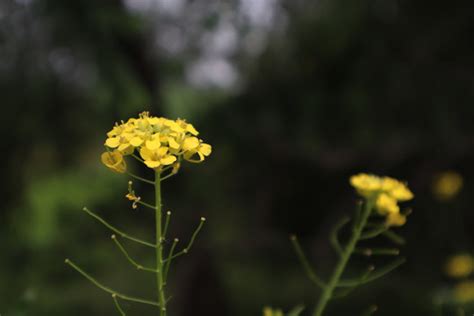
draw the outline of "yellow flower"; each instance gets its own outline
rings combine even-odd
[[[450,257],[446,263],[445,267],[445,271],[448,276],[455,278],[463,278],[469,276],[474,270],[474,258],[467,254],[460,254]]]
[[[397,200],[394,198],[385,193],[380,193],[376,201],[376,205],[375,206],[379,214],[384,215],[396,213],[399,213],[399,207],[397,204]]]
[[[474,281],[464,281],[457,284],[454,289],[454,297],[458,302],[462,303],[466,303],[473,302],[474,300]]]
[[[459,193],[463,186],[463,180],[462,176],[458,173],[454,171],[447,171],[438,175],[435,179],[432,189],[433,193],[438,200],[446,201],[451,199],[455,197]]]
[[[398,212],[394,213],[391,213],[387,214],[386,220],[385,224],[388,226],[403,226],[406,222],[406,216],[401,214]]]
[[[142,147],[140,151],[140,156],[144,159],[144,163],[150,168],[155,169],[164,166],[171,165],[176,161],[176,157],[172,155],[168,154],[168,147],[160,147],[155,150],[151,150],[146,147]]]
[[[398,201],[407,201],[413,199],[413,193],[409,190],[407,186],[401,182],[393,178],[387,177],[381,177],[374,175],[362,173],[361,174],[355,175],[350,178],[350,183],[357,191],[362,197],[368,198],[381,193],[385,193],[392,197]]]
[[[387,177],[381,177],[369,174],[361,173],[350,178],[350,184],[355,188],[359,195],[367,199],[374,199],[375,203],[375,208],[380,215],[386,215],[386,220],[385,224],[388,226],[403,226],[406,222],[406,216],[400,213],[398,202],[413,199],[413,194],[405,184],[393,178]]]
[[[123,155],[118,151],[115,151],[111,152],[106,152],[102,153],[101,158],[102,163],[112,170],[117,172],[120,173],[124,173],[126,170],[126,164],[123,158]]]
[[[284,316],[283,311],[279,309],[273,309],[270,307],[264,307],[263,312],[263,316]]]
[[[196,137],[199,134],[193,125],[181,119],[173,120],[161,117],[153,117],[147,112],[143,112],[136,118],[131,118],[125,122],[116,123],[112,130],[107,133],[107,138],[104,145],[111,151],[117,152],[123,156],[133,154],[136,150],[143,159],[144,164],[148,167],[160,172],[167,166],[178,163],[184,159],[191,162],[202,162],[206,157],[210,155],[212,150],[211,146]],[[176,164],[172,171],[176,173],[180,164]],[[114,165],[111,161],[107,165]]]
[[[205,158],[206,157],[210,155],[212,151],[212,149],[211,145],[203,143],[198,143],[200,144],[196,147],[187,151],[185,151],[184,155],[184,159],[185,159],[190,162],[194,162],[197,163],[202,162]],[[199,159],[194,159],[193,156],[194,158],[197,154],[198,158]]]
[[[382,189],[382,178],[374,175],[366,174],[361,174],[355,175],[350,178],[350,183],[357,191],[360,195],[367,198],[372,196],[374,194],[378,194]]]

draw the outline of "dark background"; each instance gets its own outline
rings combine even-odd
[[[153,216],[143,208],[133,212],[125,198],[127,178],[107,171],[99,162],[106,133],[116,121],[134,116],[144,110],[171,118],[182,117],[193,123],[214,150],[208,161],[199,165],[185,165],[181,173],[164,184],[164,208],[173,210],[172,234],[186,241],[201,216],[209,218],[191,254],[176,261],[172,275],[170,316],[226,315],[233,316],[260,315],[264,304],[288,309],[300,303],[312,308],[318,293],[307,280],[288,241],[289,233],[296,233],[321,275],[329,275],[336,258],[328,243],[328,232],[338,219],[352,212],[357,197],[347,182],[350,175],[363,171],[393,176],[408,181],[416,199],[406,204],[414,209],[406,226],[398,230],[409,242],[401,249],[408,262],[389,276],[357,290],[347,298],[332,304],[327,315],[359,315],[368,305],[378,304],[380,315],[434,315],[436,298],[448,296],[452,283],[443,275],[442,266],[448,255],[472,250],[474,221],[473,205],[474,115],[474,23],[472,1],[439,1],[377,0],[366,1],[200,0],[106,0],[102,1],[24,0],[0,1],[0,56],[2,201],[0,211],[0,314],[8,316],[31,315],[115,315],[112,299],[63,263],[68,256],[104,283],[127,293],[153,296],[154,284],[149,274],[134,271],[109,240],[110,232],[80,210],[85,205],[133,234],[145,237],[153,233]],[[434,177],[445,170],[455,170],[465,178],[461,194],[446,202],[435,200],[431,189]],[[370,264],[382,265],[387,259],[355,259],[352,274]],[[150,263],[154,254],[128,243],[131,254]],[[123,303],[129,314],[153,315],[157,313],[145,307]],[[453,309],[446,306],[444,316]],[[136,166],[137,173],[147,173]]]

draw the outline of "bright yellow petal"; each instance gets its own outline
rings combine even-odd
[[[146,143],[146,147],[151,150],[155,150],[161,147],[161,143],[158,136],[156,139],[151,140],[147,140]]]
[[[105,145],[111,148],[115,148],[119,146],[120,144],[120,138],[118,137],[111,137],[113,138],[108,138],[105,143]]]
[[[187,123],[186,130],[188,132],[194,135],[195,136],[197,136],[199,133],[194,127],[192,124]]]
[[[161,147],[156,151],[158,156],[161,157],[165,156],[167,154],[168,150],[168,148],[166,147]]]
[[[183,142],[183,149],[187,151],[195,149],[199,146],[199,140],[195,137],[187,137]]]
[[[172,155],[167,155],[169,156],[164,156],[164,157],[160,159],[161,164],[165,165],[169,165],[174,163],[176,161],[176,157]]]
[[[160,166],[162,164],[158,161],[148,160],[145,160],[144,162],[147,167],[152,168],[156,168]]]
[[[205,156],[209,156],[211,154],[212,150],[212,149],[211,145],[203,143],[204,144],[201,144],[199,148],[199,152],[203,154]]]
[[[389,213],[387,217],[386,218],[386,225],[389,226],[403,226],[406,222],[406,216],[403,215],[399,213]]]
[[[134,137],[130,140],[130,144],[135,147],[139,147],[138,146],[142,145],[143,141],[144,140],[140,137]]]
[[[383,215],[388,214],[397,213],[399,212],[399,208],[395,199],[387,194],[383,193],[378,196],[378,197],[376,201],[376,205],[375,206],[379,214]]]
[[[140,150],[140,155],[145,161],[148,160],[152,160],[153,152],[147,148],[146,147],[142,147]]]
[[[124,173],[126,169],[126,164],[124,160],[123,161],[123,157],[119,152],[115,151],[113,152],[106,152],[102,153],[101,158],[102,163],[110,169],[117,172],[122,173]]]
[[[413,199],[414,195],[413,194],[404,184],[400,183],[397,187],[393,189],[390,193],[393,197],[399,201],[407,201]]]
[[[170,148],[177,149],[180,147],[179,143],[172,137],[168,137],[168,143]]]

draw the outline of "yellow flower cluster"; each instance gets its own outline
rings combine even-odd
[[[180,161],[183,159],[187,161],[197,163],[202,162],[205,158],[211,154],[212,147],[197,137],[199,133],[192,125],[181,119],[172,120],[161,117],[156,117],[150,116],[148,112],[143,112],[136,118],[131,118],[126,122],[116,123],[112,130],[107,133],[107,137],[105,144],[107,151],[102,154],[101,159],[104,164],[112,170],[120,173],[124,173],[127,167],[123,156],[131,155],[135,155],[135,150],[139,155],[138,159],[142,160],[146,166],[157,171],[161,171],[164,167],[172,166],[175,172],[180,165]]]
[[[433,192],[435,196],[438,200],[445,201],[449,200],[455,197],[461,190],[463,186],[463,177],[458,173],[454,171],[447,171],[442,173],[441,173],[436,177],[432,187]]]
[[[474,281],[465,281],[458,283],[455,287],[454,292],[454,296],[455,300],[459,302],[464,304],[466,303],[470,303],[474,302]]]
[[[380,215],[386,216],[386,225],[391,226],[401,226],[405,224],[407,217],[400,213],[398,202],[407,201],[413,199],[413,194],[404,183],[389,177],[381,177],[369,174],[361,173],[350,178],[351,185],[357,190],[358,194],[367,199],[375,199],[375,208]]]
[[[263,316],[284,316],[283,311],[279,309],[273,309],[270,307],[264,307],[263,312]]]
[[[471,255],[467,254],[459,254],[449,258],[446,263],[445,270],[446,274],[451,277],[456,278],[461,278],[468,277],[474,270],[474,259]]]

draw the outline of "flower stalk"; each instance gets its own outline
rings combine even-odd
[[[174,250],[178,242],[177,237],[168,251],[166,260],[164,256],[165,244],[171,214],[169,210],[163,219],[161,188],[161,182],[177,174],[182,162],[200,163],[211,154],[212,149],[211,145],[204,143],[202,139],[197,138],[199,133],[192,125],[181,119],[172,120],[161,117],[150,116],[148,112],[143,112],[136,118],[131,118],[126,122],[116,123],[112,130],[107,133],[107,138],[105,142],[105,151],[101,156],[102,163],[111,170],[122,174],[126,173],[129,177],[154,186],[155,204],[144,202],[141,197],[136,194],[132,187],[132,181],[128,181],[128,193],[124,196],[132,202],[132,209],[136,209],[141,206],[151,209],[155,212],[155,242],[149,242],[130,235],[117,228],[98,215],[86,208],[82,210],[92,217],[114,233],[111,237],[118,249],[125,257],[132,266],[139,270],[154,273],[153,282],[156,283],[157,292],[154,301],[125,295],[105,286],[68,259],[64,260],[67,264],[100,289],[111,294],[116,308],[120,315],[126,315],[125,311],[120,305],[119,299],[155,306],[159,309],[158,316],[166,316],[167,312],[166,304],[168,300],[165,294],[165,287],[172,260],[177,257],[188,253],[204,223],[205,218],[201,217],[201,222],[192,235],[188,246],[175,254]],[[132,258],[126,249],[119,240],[119,237],[154,249],[156,262],[153,267],[145,267]],[[138,176],[129,171],[126,160],[130,156],[153,171],[155,180],[149,180],[145,177]]]
[[[353,253],[367,222],[373,207],[374,203],[374,199],[368,199],[365,203],[362,211],[360,221],[353,227],[352,234],[347,244],[340,254],[340,258],[338,263],[328,283],[324,288],[322,294],[316,307],[313,313],[313,316],[321,316],[329,301],[332,298],[334,290],[335,290],[348,263]]]
[[[162,232],[162,212],[161,189],[161,178],[160,172],[156,171],[155,174],[155,205],[156,213],[155,217],[156,223],[156,264],[156,277],[158,297],[158,302],[160,306],[160,316],[166,316],[166,304],[164,282],[163,255],[163,250],[162,243],[163,239]]]

